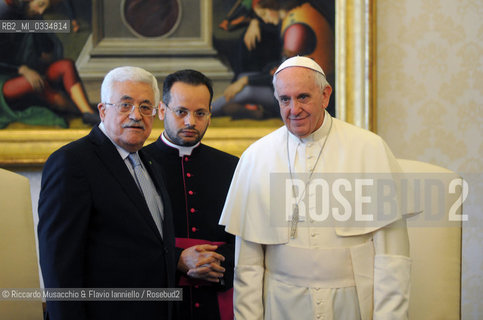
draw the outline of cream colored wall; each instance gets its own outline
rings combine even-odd
[[[462,298],[462,319],[480,319],[483,315],[483,208],[481,199],[483,194],[483,69],[483,0],[377,0],[377,44],[378,132],[387,142],[397,157],[426,161],[454,170],[469,181],[469,195],[463,209],[469,216],[469,220],[463,226]]]

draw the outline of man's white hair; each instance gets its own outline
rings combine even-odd
[[[127,81],[140,82],[150,84],[153,90],[155,97],[154,105],[155,107],[159,104],[160,98],[160,93],[157,81],[155,77],[149,72],[144,69],[138,67],[128,66],[116,67],[118,68],[113,69],[105,76],[101,86],[101,102],[110,102],[112,89],[115,82],[123,82]]]

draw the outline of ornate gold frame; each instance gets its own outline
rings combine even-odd
[[[338,118],[376,132],[376,84],[375,59],[376,41],[375,22],[376,24],[375,0],[336,0],[336,84],[337,92],[336,101]],[[52,152],[67,143],[88,134],[88,130],[63,129],[53,130],[10,130],[0,130],[0,166],[4,167],[19,166],[41,166]],[[259,127],[255,128],[219,128],[213,127],[208,130],[204,139],[205,143],[239,156],[246,147],[254,141],[274,130],[274,128]],[[153,142],[160,133],[159,129],[153,131],[147,143]]]
[[[376,0],[336,0],[336,106],[337,118],[375,132],[377,128],[376,110]]]

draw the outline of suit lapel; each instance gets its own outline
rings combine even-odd
[[[111,174],[111,175],[120,185],[125,192],[127,198],[131,200],[138,209],[138,211],[155,234],[158,239],[162,240],[158,230],[143,196],[138,188],[134,179],[130,173],[124,161],[120,156],[116,148],[109,139],[98,127],[94,127],[89,136],[96,146],[95,150],[98,155],[100,160]]]

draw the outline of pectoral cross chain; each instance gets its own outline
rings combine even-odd
[[[290,238],[295,239],[297,227],[297,225],[299,218],[299,208],[298,204],[295,204],[294,207],[292,215],[291,224]]]

